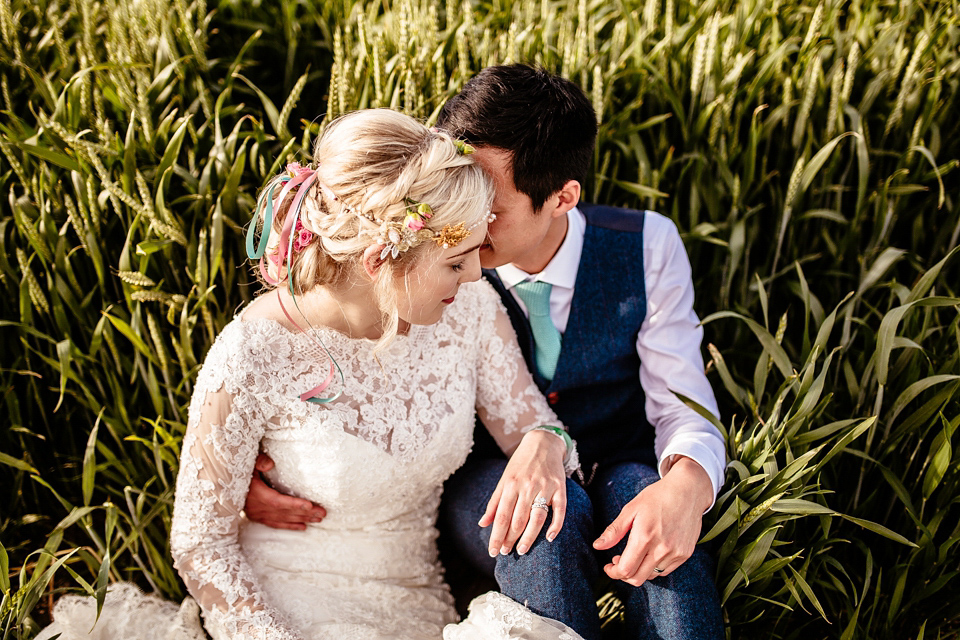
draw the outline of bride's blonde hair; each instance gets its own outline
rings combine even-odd
[[[263,282],[270,287],[290,276],[295,294],[302,294],[319,286],[345,286],[360,267],[365,249],[378,243],[386,224],[399,223],[420,203],[428,205],[431,217],[422,219],[424,229],[434,232],[463,223],[468,230],[488,218],[494,192],[490,179],[456,141],[444,132],[430,129],[412,118],[388,109],[372,109],[346,114],[328,125],[314,147],[315,178],[306,189],[300,213],[301,225],[315,236],[290,256],[289,267],[269,258],[263,261],[269,278]],[[396,281],[428,252],[437,250],[437,243],[427,240],[384,260],[374,289],[384,328],[380,346],[384,345],[396,334],[398,322]],[[293,190],[277,203],[265,251],[267,257],[281,255],[280,236],[296,194]],[[263,193],[279,192],[285,173],[268,181]],[[253,224],[262,225],[261,207]]]

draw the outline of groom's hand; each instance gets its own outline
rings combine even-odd
[[[274,462],[264,453],[258,455],[244,507],[244,511],[248,519],[278,529],[304,530],[307,523],[320,522],[326,515],[324,508],[308,500],[291,496],[278,492],[267,484],[261,474],[274,468]]]
[[[687,457],[680,457],[663,477],[644,489],[626,505],[618,516],[606,529],[593,546],[597,549],[604,550],[614,547],[625,535],[629,535],[624,551],[603,568],[609,577],[637,586],[650,579],[668,575],[692,555],[700,535],[703,514],[713,501],[713,489],[709,477],[700,465]]]

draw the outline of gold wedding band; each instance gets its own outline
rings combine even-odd
[[[653,570],[655,572],[658,574],[660,574],[664,573],[665,570],[660,568],[654,567]]]

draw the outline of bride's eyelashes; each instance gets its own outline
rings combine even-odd
[[[465,261],[461,261],[451,265],[452,270],[459,273],[463,271],[465,267]]]

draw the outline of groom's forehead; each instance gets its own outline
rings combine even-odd
[[[485,146],[476,148],[474,156],[476,161],[487,173],[491,177],[498,192],[503,189],[508,190],[515,190],[515,184],[513,176],[513,156],[511,151],[499,147]]]

